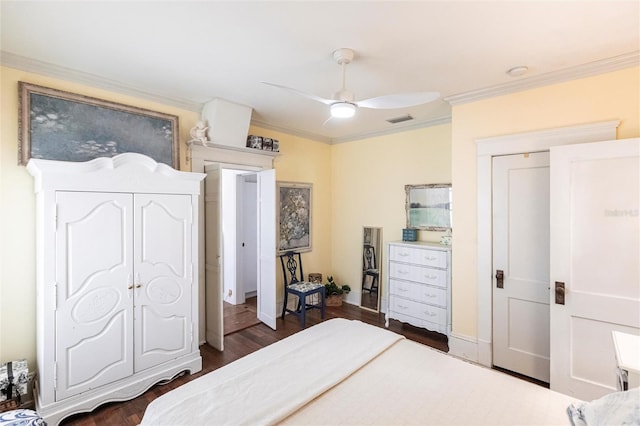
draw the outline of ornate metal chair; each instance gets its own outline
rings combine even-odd
[[[325,316],[325,286],[321,283],[314,283],[302,281],[304,276],[302,267],[301,254],[298,252],[289,251],[280,256],[283,273],[284,283],[284,299],[282,315],[283,320],[286,312],[296,315],[300,318],[301,327],[305,329],[306,311],[309,309],[320,309],[322,320]],[[287,308],[288,294],[292,294],[298,297],[297,307],[295,310]],[[319,304],[307,303],[307,297],[318,293],[320,300]]]
[[[376,292],[378,291],[379,270],[377,268],[377,264],[375,250],[374,246],[369,244],[364,244],[363,251],[363,267],[364,265],[363,274],[362,287],[363,291]],[[367,276],[371,276],[372,278],[370,287],[365,286]]]

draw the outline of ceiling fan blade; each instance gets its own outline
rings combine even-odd
[[[329,105],[336,102],[335,100],[327,99],[323,98],[319,96],[307,93],[296,89],[281,85],[273,83],[265,82],[261,82],[261,83],[288,91],[293,93],[324,104]]]
[[[326,127],[331,122],[334,117],[330,115],[322,124],[322,127]]]
[[[376,109],[389,109],[404,108],[428,103],[440,97],[440,92],[414,92],[412,93],[408,93],[389,95],[367,99],[355,102],[356,105],[360,107]]]

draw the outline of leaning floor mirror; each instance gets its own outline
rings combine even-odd
[[[364,227],[363,233],[362,256],[362,275],[361,298],[361,307],[370,310],[379,311],[381,285],[380,276],[380,272],[382,263],[382,228],[378,227]]]

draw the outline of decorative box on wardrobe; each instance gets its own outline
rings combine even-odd
[[[157,382],[171,378],[183,371],[198,372],[203,368],[198,345],[198,200],[203,174],[177,171],[140,154],[122,154],[112,158],[100,158],[84,163],[31,159],[26,169],[35,177],[37,249],[37,352],[38,374],[35,392],[37,411],[51,425],[70,415],[91,410],[104,402],[130,399],[142,393]]]

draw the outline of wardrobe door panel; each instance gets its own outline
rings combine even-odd
[[[57,219],[55,237],[55,282],[49,283],[56,286],[55,337],[57,382],[56,399],[60,400],[131,375],[133,371],[133,353],[131,345],[133,330],[133,319],[132,290],[128,288],[132,281],[132,198],[130,194],[72,192],[56,192]]]
[[[176,194],[135,194],[134,202],[135,242],[134,262],[135,278],[135,370],[140,371],[191,352],[192,337],[191,305],[192,301],[193,267],[191,262],[192,232],[192,211],[191,196]]]

